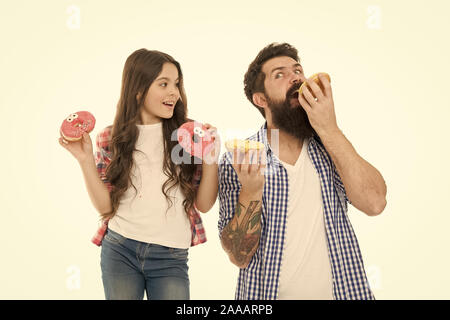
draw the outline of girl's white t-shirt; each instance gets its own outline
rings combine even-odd
[[[175,186],[169,193],[173,203],[170,209],[162,190],[162,186],[168,178],[163,172],[164,147],[163,143],[162,122],[150,125],[138,125],[139,135],[135,148],[143,152],[133,152],[134,163],[131,172],[131,178],[136,190],[131,185],[122,197],[116,214],[108,223],[109,228],[127,238],[143,242],[184,249],[189,248],[191,243],[191,226],[182,203],[185,198],[179,186]]]
[[[279,288],[278,299],[332,300],[332,276],[326,238],[321,190],[319,177],[308,154],[308,139],[305,139],[297,162],[293,166],[281,161],[288,173],[289,193],[287,216],[287,231],[284,245],[279,282]]]

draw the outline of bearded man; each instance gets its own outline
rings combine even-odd
[[[260,111],[266,121],[259,131],[247,139],[261,142],[266,147],[261,151],[236,151],[224,153],[219,165],[219,197],[220,203],[219,234],[223,248],[233,263],[240,268],[235,299],[375,299],[367,279],[357,239],[347,214],[349,203],[369,216],[379,215],[386,207],[386,185],[379,171],[359,155],[337,125],[330,81],[323,73],[319,75],[320,83],[306,79],[296,48],[286,43],[280,44],[272,43],[261,50],[246,72],[244,79],[245,93],[250,102]],[[305,82],[302,94],[298,95],[298,89]]]

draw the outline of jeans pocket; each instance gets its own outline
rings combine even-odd
[[[115,232],[108,229],[104,237],[105,240],[111,243],[116,244],[122,244],[125,242],[126,238]]]
[[[173,248],[169,248],[169,252],[170,252],[172,257],[176,259],[183,260],[187,260],[188,256],[188,249]]]

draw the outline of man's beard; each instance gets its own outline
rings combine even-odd
[[[285,101],[274,101],[268,98],[268,106],[271,111],[273,125],[280,130],[285,132],[288,134],[301,140],[311,137],[315,132],[311,125],[305,110],[303,108],[298,101],[298,95],[297,91],[301,85],[301,83],[295,83],[288,91],[284,100]]]

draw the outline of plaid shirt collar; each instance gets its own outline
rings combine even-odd
[[[267,155],[268,164],[272,164],[271,163],[275,166],[282,166],[277,156],[278,152],[278,150],[273,150],[268,140],[268,134],[267,121],[266,121],[257,133],[253,137],[258,141],[264,144]],[[312,137],[313,140],[323,148],[324,148],[321,140],[319,136],[318,136],[315,132]],[[272,138],[273,140],[273,135]]]

